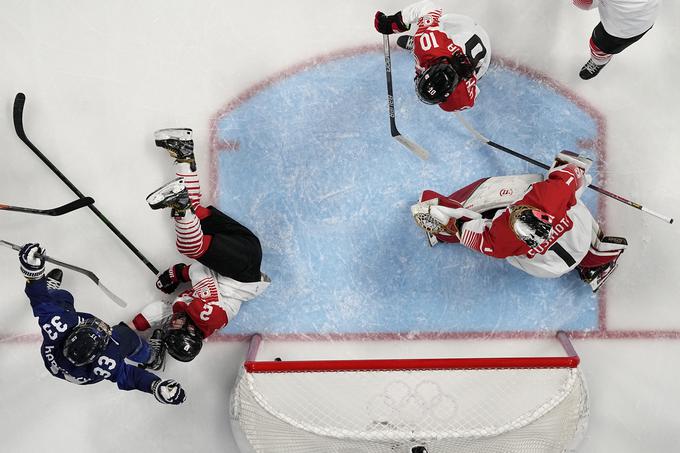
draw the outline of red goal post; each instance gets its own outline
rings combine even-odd
[[[575,447],[587,423],[588,401],[585,383],[579,368],[579,358],[566,333],[560,331],[555,335],[567,355],[561,356],[329,360],[257,360],[263,338],[259,334],[252,337],[245,362],[232,392],[230,411],[233,431],[243,453],[313,452],[374,453],[503,452],[563,452]]]

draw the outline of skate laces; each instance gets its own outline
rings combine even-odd
[[[593,59],[589,59],[585,65],[584,67],[588,72],[593,73],[597,71],[601,66],[604,66],[604,64],[597,64]]]

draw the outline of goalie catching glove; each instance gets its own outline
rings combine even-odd
[[[452,206],[439,205],[439,199],[434,198],[429,200],[417,203],[411,206],[411,210],[414,220],[418,226],[427,232],[433,234],[441,234],[449,236],[457,236],[460,225],[469,220],[481,218],[480,214],[464,207],[458,202],[451,200],[447,200],[447,204]]]
[[[160,403],[167,404],[178,405],[183,403],[186,399],[186,395],[180,384],[174,380],[170,379],[166,380],[162,380],[158,379],[152,383],[151,389],[154,396]]]

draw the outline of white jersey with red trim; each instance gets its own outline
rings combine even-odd
[[[192,288],[180,294],[173,304],[173,311],[186,311],[207,337],[216,330],[225,326],[238,312],[242,303],[250,300],[262,294],[270,284],[269,278],[263,274],[259,282],[241,282],[219,274],[201,263],[194,263],[189,266],[189,277],[192,283]]]
[[[225,326],[238,312],[242,303],[258,296],[264,292],[270,283],[270,279],[263,273],[259,282],[244,283],[218,274],[200,263],[195,263],[189,266],[188,273],[192,284],[191,288],[179,294],[171,304],[160,301],[150,303],[134,318],[133,323],[137,329],[141,331],[164,324],[176,312],[186,312],[206,338],[217,330]]]
[[[588,252],[594,235],[598,228],[597,223],[585,205],[579,200],[582,187],[583,172],[575,167],[565,166],[552,169],[544,181],[532,183],[523,197],[506,208],[498,211],[492,219],[474,219],[463,223],[459,232],[460,244],[489,256],[506,259],[510,264],[534,276],[544,278],[553,278],[558,277],[573,269],[581,262]],[[517,237],[510,224],[511,206],[528,206],[537,208],[551,215],[554,219],[550,236],[544,243],[532,248]]]
[[[467,80],[462,80],[447,100],[439,104],[442,109],[448,111],[455,111],[472,107],[479,92],[477,82],[487,71],[490,61],[490,41],[488,35],[484,29],[472,19],[466,16],[455,14],[442,14],[442,9],[430,0],[424,0],[404,8],[401,12],[404,23],[409,24],[417,24],[417,29],[414,35],[414,42],[413,52],[416,62],[416,73],[420,74],[442,57],[451,57],[454,53],[461,52],[466,55],[475,68],[475,74]]]
[[[662,0],[574,0],[573,3],[581,9],[591,9],[597,7],[599,12],[600,18],[604,28],[609,34],[619,38],[630,38],[641,34],[653,26],[661,6]]]

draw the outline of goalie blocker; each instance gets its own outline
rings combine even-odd
[[[597,222],[580,199],[582,192],[591,180],[587,173],[591,160],[564,150],[557,155],[546,177],[536,174],[490,177],[479,180],[447,196],[427,189],[423,192],[418,203],[412,206],[411,211],[417,225],[426,231],[431,246],[439,242],[458,243],[489,256],[506,259],[510,264],[536,277],[556,278],[576,268],[582,280],[596,292],[617,267],[617,260],[627,245],[626,238],[605,236]]]

